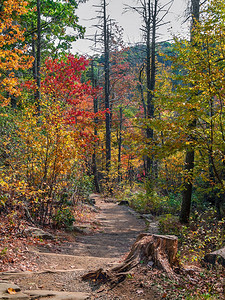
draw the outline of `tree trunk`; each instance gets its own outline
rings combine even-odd
[[[146,120],[147,116],[147,110],[145,101],[144,96],[143,86],[142,79],[142,75],[144,68],[144,64],[143,64],[139,72],[139,85],[138,85],[141,95],[141,101],[143,106],[144,112],[144,117]]]
[[[92,158],[92,170],[94,177],[94,179],[95,189],[97,193],[100,193],[100,189],[98,176],[98,172],[96,158],[96,142],[95,142],[93,155]],[[94,77],[94,62],[92,59],[91,63],[92,79],[92,85],[95,89],[97,85],[97,83]],[[94,113],[96,114],[98,111],[98,98],[96,97],[93,98]],[[94,130],[94,135],[97,137],[98,134],[97,129],[98,118],[96,116],[94,120],[95,125]]]
[[[192,180],[193,176],[194,160],[194,150],[192,150],[186,152],[185,165],[185,171],[187,171],[189,178],[185,183],[184,187],[183,198],[180,215],[180,222],[184,224],[186,224],[189,222],[189,218],[191,205],[192,191],[193,185]]]
[[[188,223],[190,214],[192,196],[193,182],[194,157],[194,149],[188,149],[186,152],[185,165],[185,171],[187,171],[189,175],[189,180],[185,182],[183,194],[182,204],[181,208],[180,217],[180,222],[184,224]],[[191,38],[191,43],[193,39],[195,24],[199,21],[200,11],[200,0],[191,0],[192,8],[192,17]],[[190,130],[193,130],[196,126],[196,120],[192,120],[194,121],[189,125]]]
[[[37,76],[36,60],[35,40],[34,29],[34,25],[32,21],[32,55],[34,59],[33,64],[32,70],[33,74],[33,78],[36,82]]]
[[[148,2],[146,5],[146,14],[147,12],[146,21],[146,74],[147,96],[147,119],[151,119],[154,115],[154,111],[152,103],[152,92],[151,88],[152,84],[152,63],[154,59],[151,56],[151,13],[150,0],[148,0]],[[152,155],[148,153],[146,160],[146,175],[151,181],[150,177],[152,177],[153,163]],[[149,145],[150,145],[153,139],[153,129],[148,126],[146,130],[147,140]],[[152,48],[153,50],[153,45]]]
[[[17,108],[17,97],[16,99],[15,95],[11,95],[10,98],[11,98],[11,102],[10,103],[12,108],[15,109]]]
[[[119,127],[118,144],[118,183],[120,183],[122,179],[121,168],[121,158],[122,142],[122,120],[123,122],[122,115],[122,107],[120,107],[120,122]]]
[[[106,113],[106,118],[105,122],[106,126],[106,169],[107,173],[109,172],[111,164],[111,131],[110,112],[109,114],[110,108],[109,93],[110,89],[109,72],[109,35],[107,21],[106,4],[106,0],[104,0],[103,5],[104,30],[104,56],[105,58],[104,62],[105,82],[105,109],[109,111],[107,112]]]
[[[40,0],[37,0],[36,4],[37,6],[37,47],[36,52],[37,50],[36,59],[36,74],[37,88],[36,95],[35,99],[38,113],[40,113],[40,101],[41,95],[40,91],[41,85],[40,68],[41,62],[41,15],[40,4]]]
[[[154,4],[149,0],[146,6],[146,15],[147,13],[146,20],[146,59],[147,59],[146,63],[147,97],[147,119],[151,120],[154,116],[154,105],[153,101],[154,97],[154,93],[156,78],[156,28],[158,4],[158,0],[154,0]],[[148,154],[146,161],[146,174],[150,181],[154,180],[154,159],[152,154]],[[150,146],[153,142],[154,137],[154,133],[152,128],[148,127],[147,130],[147,137],[148,143]]]

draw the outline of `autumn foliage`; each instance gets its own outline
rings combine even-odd
[[[51,37],[65,34],[64,29],[58,27],[53,4],[48,7],[48,1],[44,1],[41,19],[41,37],[40,78],[37,74],[37,21],[36,8],[28,9],[34,2],[6,0],[0,4],[0,148],[0,209],[13,209],[16,205],[36,223],[55,225],[61,223],[61,218],[72,220],[73,212],[67,201],[71,204],[74,194],[79,194],[78,187],[83,186],[78,179],[86,177],[84,181],[92,184],[94,175],[101,191],[106,193],[121,192],[127,188],[148,191],[147,196],[139,195],[133,204],[143,202],[144,208],[152,213],[158,214],[165,211],[169,206],[170,198],[176,202],[169,212],[178,213],[181,195],[184,189],[185,182],[193,181],[194,189],[195,207],[204,202],[208,205],[217,205],[217,210],[223,213],[225,186],[224,182],[225,142],[224,101],[224,63],[225,7],[223,1],[206,1],[201,14],[201,22],[196,23],[192,40],[176,38],[173,43],[160,43],[159,48],[166,44],[165,54],[157,55],[157,67],[155,87],[153,94],[154,116],[147,118],[146,101],[149,91],[146,85],[146,59],[141,52],[146,49],[141,45],[124,49],[121,42],[117,48],[116,39],[109,57],[109,109],[105,112],[104,65],[104,56],[92,57],[93,66],[85,57],[66,53],[69,45],[62,46],[57,54],[55,44],[50,50]],[[103,120],[109,112],[110,118],[110,141],[111,145],[110,168],[106,168],[106,132]],[[195,149],[195,169],[188,172],[184,169],[184,156],[187,149]],[[146,162],[148,157],[153,157],[152,178],[146,176]],[[57,11],[66,6],[68,11],[70,7],[68,1],[57,1]],[[47,33],[52,23],[44,23],[44,15],[48,21],[49,16],[54,24],[52,35]],[[9,103],[14,96],[18,104],[15,110],[11,110]],[[146,133],[149,128],[155,132],[150,140]],[[37,78],[40,79],[39,98],[35,95],[37,91]],[[196,121],[196,126],[190,127],[192,121]],[[68,19],[63,15],[65,27]],[[32,23],[24,29],[28,21]],[[71,36],[67,36],[67,43]],[[136,51],[140,47],[140,53]]]
[[[63,60],[46,60],[45,65],[42,70],[43,78],[41,91],[42,95],[42,100],[40,103],[40,114],[36,114],[36,106],[28,103],[19,116],[15,120],[16,127],[15,136],[5,140],[5,144],[9,146],[17,143],[16,151],[8,150],[10,162],[8,166],[3,168],[4,171],[2,184],[7,192],[14,190],[14,197],[20,202],[24,209],[29,211],[34,221],[43,224],[52,223],[60,209],[65,212],[64,204],[61,197],[70,190],[70,194],[73,193],[73,184],[71,180],[80,164],[80,160],[87,155],[91,153],[92,145],[95,138],[93,131],[93,120],[96,116],[91,110],[89,106],[96,91],[91,87],[89,83],[81,83],[81,76],[88,64],[87,60],[70,55]],[[25,89],[32,87],[36,89],[35,85],[33,86],[28,82],[24,82]],[[100,118],[104,112],[96,114]]]
[[[201,1],[199,21],[194,20],[190,39],[177,37],[173,42],[158,42],[150,44],[152,58],[146,55],[149,44],[139,44],[126,48],[121,41],[123,31],[117,30],[117,34],[110,36],[115,26],[108,26],[108,50],[102,55],[95,54],[91,59],[69,53],[73,42],[84,33],[84,28],[78,24],[78,17],[74,13],[79,1],[40,1],[40,7],[36,7],[37,0],[0,0],[0,217],[3,222],[0,226],[0,239],[4,240],[5,247],[0,246],[0,258],[4,264],[13,263],[6,254],[11,245],[11,236],[21,237],[14,244],[14,250],[25,242],[23,231],[28,225],[71,228],[75,219],[80,217],[78,201],[88,200],[88,195],[94,190],[126,202],[134,209],[148,217],[147,222],[158,220],[161,233],[178,235],[181,246],[180,260],[199,263],[207,251],[212,251],[219,247],[224,247],[225,183],[225,115],[224,111],[225,93],[225,4],[223,0],[213,0]],[[190,194],[192,205],[189,226],[184,226],[179,223],[181,203],[187,184],[193,186]],[[189,152],[194,152],[193,167],[186,169],[185,156]],[[156,63],[155,75],[151,72],[155,87],[148,85],[150,71],[154,71],[154,63],[148,69],[149,61]],[[138,4],[148,3],[150,10],[161,1],[148,0]],[[71,33],[66,30],[71,23]]]
[[[27,2],[22,0],[23,1],[13,0],[6,0],[1,3],[0,9],[0,17],[1,21],[0,26],[0,101],[1,105],[7,105],[9,100],[10,95],[18,96],[20,92],[18,88],[19,81],[16,72],[19,70],[24,70],[29,69],[32,65],[33,59],[26,54],[26,48],[20,43],[24,42],[24,31],[19,24],[19,17],[27,12],[26,8]]]

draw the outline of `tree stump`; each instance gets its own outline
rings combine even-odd
[[[178,248],[178,238],[175,236],[164,235],[146,234],[140,234],[136,241],[133,245],[127,257],[124,262],[120,265],[109,270],[105,272],[100,269],[94,272],[89,273],[83,276],[83,280],[97,280],[103,276],[112,282],[120,282],[126,278],[126,276],[130,270],[139,264],[148,264],[150,261],[155,266],[163,270],[167,273],[170,278],[175,279],[176,276],[172,268],[177,262],[176,256]],[[99,275],[102,271],[102,276]]]

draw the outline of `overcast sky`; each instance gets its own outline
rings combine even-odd
[[[122,26],[124,30],[124,41],[133,44],[142,41],[142,35],[140,30],[141,22],[140,16],[134,12],[129,12],[124,14],[124,4],[135,5],[136,0],[107,0],[108,6],[107,11],[111,18],[116,20],[120,26]],[[169,13],[164,21],[171,21],[171,23],[164,26],[160,28],[158,32],[161,34],[161,40],[168,40],[172,38],[172,34],[179,34],[183,35],[187,34],[187,25],[182,25],[184,18],[184,13],[187,7],[187,0],[175,0],[171,8]],[[96,28],[92,27],[99,21],[92,19],[97,17],[99,8],[93,7],[100,4],[101,0],[88,0],[86,3],[80,4],[78,9],[77,14],[80,20],[79,23],[85,27],[86,27],[86,36],[88,37],[96,32]],[[94,54],[90,48],[94,43],[86,39],[84,40],[79,40],[73,43],[73,52],[83,54]],[[161,0],[161,3],[164,4],[168,2],[168,0]]]

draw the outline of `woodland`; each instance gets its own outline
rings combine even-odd
[[[171,41],[160,41],[160,31],[174,1],[146,0],[130,1],[125,10],[133,11],[133,16],[142,20],[143,40],[138,44],[127,46],[123,39],[123,30],[108,14],[106,0],[99,1],[99,17],[96,21],[96,34],[92,40],[97,54],[82,56],[71,52],[72,44],[85,36],[85,28],[79,25],[78,5],[87,1],[63,0],[0,0],[0,220],[0,272],[17,261],[18,241],[28,225],[52,231],[70,232],[79,213],[79,202],[91,202],[89,195],[94,193],[126,204],[140,215],[148,215],[156,221],[161,235],[174,235],[178,237],[178,251],[173,272],[182,274],[185,265],[191,265],[191,273],[198,267],[201,272],[183,288],[181,298],[172,293],[174,277],[169,274],[168,285],[161,294],[161,299],[222,299],[224,284],[224,264],[225,254],[212,264],[207,263],[204,256],[225,247],[225,116],[224,110],[225,66],[225,2],[221,0],[187,0],[187,21],[190,28],[187,38],[177,36]],[[23,243],[43,243],[42,239],[23,239]],[[195,279],[199,286],[192,289]]]

